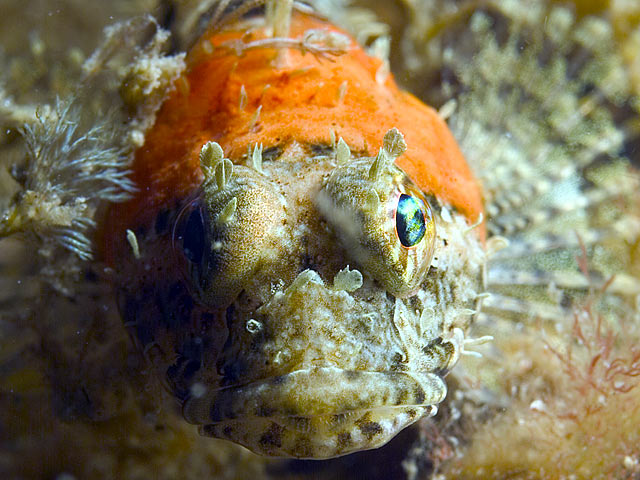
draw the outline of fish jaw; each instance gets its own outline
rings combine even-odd
[[[400,431],[424,415],[433,415],[446,394],[446,387],[443,380],[435,374],[419,372],[378,372],[356,371],[330,367],[305,369],[240,386],[223,388],[192,397],[185,403],[184,414],[187,421],[202,425],[200,431],[203,435],[229,439],[263,455],[323,459],[380,446],[387,442]]]

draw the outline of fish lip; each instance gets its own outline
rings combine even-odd
[[[432,416],[437,412],[437,406],[419,406],[415,407],[397,407],[379,408],[383,411],[356,411],[344,416],[326,415],[311,418],[303,417],[282,417],[264,418],[256,417],[239,420],[231,420],[200,426],[198,430],[201,435],[208,437],[227,439],[244,446],[255,453],[275,457],[321,460],[338,457],[359,451],[380,447],[388,442],[401,431],[425,415]]]
[[[191,394],[184,403],[183,412],[184,418],[190,423],[200,425],[214,424],[230,420],[254,417],[279,418],[337,416],[356,412],[371,411],[387,408],[397,409],[438,405],[446,395],[446,385],[440,376],[431,372],[417,372],[346,370],[335,367],[313,367],[295,370],[283,375],[265,378],[245,384],[206,390],[198,396]]]

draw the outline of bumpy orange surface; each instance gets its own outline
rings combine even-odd
[[[272,48],[250,49],[239,55],[227,48],[207,48],[206,41],[217,47],[226,42],[241,40],[248,42],[265,37],[263,32],[226,31],[204,36],[189,54],[187,72],[176,90],[161,108],[154,126],[147,134],[144,146],[137,152],[133,168],[133,179],[140,190],[134,199],[111,208],[106,231],[123,239],[125,230],[148,218],[164,205],[171,205],[173,199],[188,195],[202,180],[198,155],[203,144],[214,140],[222,146],[226,156],[233,160],[247,153],[247,147],[261,142],[265,148],[295,141],[304,144],[330,144],[332,129],[336,138],[343,137],[353,152],[374,155],[381,145],[384,134],[394,126],[404,134],[408,149],[396,162],[424,190],[460,211],[473,223],[483,209],[480,189],[447,126],[434,110],[407,93],[400,91],[390,74],[381,84],[375,79],[382,62],[369,56],[353,41],[345,54],[327,59],[289,48],[284,65],[275,66],[276,50]],[[291,38],[301,37],[308,29],[323,29],[344,33],[318,18],[297,14],[292,19]],[[247,96],[246,104],[241,109],[240,98],[243,85]],[[257,122],[253,122],[258,107],[262,107]]]

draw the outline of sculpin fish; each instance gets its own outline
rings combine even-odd
[[[397,87],[383,60],[368,55],[349,35],[312,13],[283,12],[276,9],[263,15],[217,22],[194,46],[187,57],[187,70],[164,104],[135,159],[132,178],[139,191],[131,201],[111,206],[103,231],[102,251],[115,272],[120,311],[126,326],[168,388],[182,403],[185,420],[198,426],[202,435],[228,439],[263,455],[321,459],[377,447],[423,416],[434,415],[447,392],[444,378],[464,351],[465,333],[484,288],[485,232],[481,189],[439,113]]]
[[[184,418],[207,436],[228,439],[263,455],[322,459],[380,446],[421,417],[434,415],[448,392],[444,379],[470,344],[469,330],[505,336],[533,324],[561,325],[578,303],[598,291],[594,308],[606,323],[634,314],[640,286],[632,255],[640,237],[638,177],[623,152],[625,137],[613,122],[633,106],[609,51],[603,22],[591,17],[576,23],[568,10],[554,7],[543,13],[545,30],[529,32],[524,24],[510,32],[499,8],[476,12],[446,30],[440,69],[454,78],[439,91],[440,97],[456,98],[457,108],[448,108],[450,130],[437,112],[397,87],[384,59],[371,56],[346,33],[308,10],[291,13],[289,2],[275,2],[256,14],[242,9],[219,15],[187,55],[187,67],[136,155],[131,178],[139,189],[133,200],[112,206],[102,229],[102,254],[113,270],[122,319],[157,374],[182,405]],[[416,50],[412,69],[433,68],[429,52]]]

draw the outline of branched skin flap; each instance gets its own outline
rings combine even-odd
[[[183,405],[185,420],[198,425],[203,435],[228,439],[264,455],[327,458],[382,445],[421,416],[435,414],[447,391],[443,378],[459,357],[470,310],[482,290],[483,228],[468,230],[482,212],[480,190],[446,126],[435,111],[398,90],[391,76],[379,82],[380,61],[367,56],[347,35],[313,16],[294,14],[288,38],[270,38],[262,17],[245,19],[204,36],[188,55],[187,89],[178,89],[165,103],[136,158],[133,177],[140,191],[134,200],[111,208],[104,229],[103,255],[117,273],[116,286],[123,318],[156,370]],[[134,232],[139,250],[133,256],[126,231]],[[332,52],[332,62],[321,59],[321,52]]]

